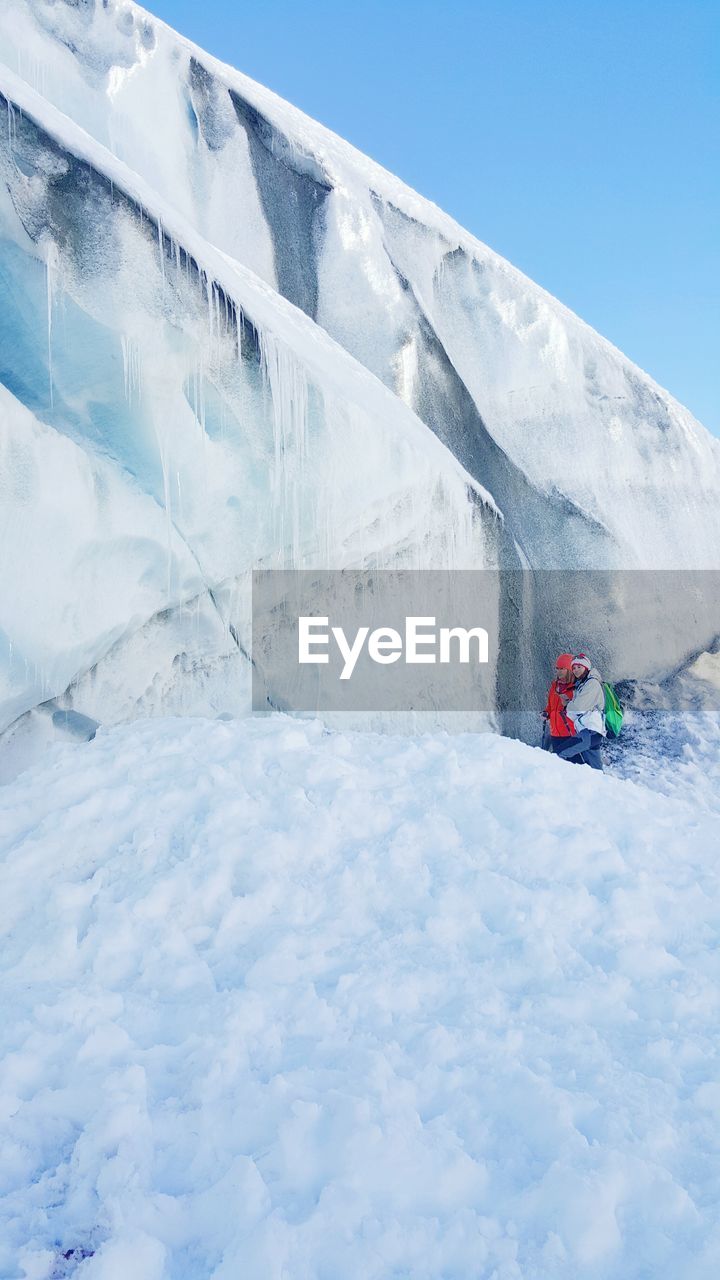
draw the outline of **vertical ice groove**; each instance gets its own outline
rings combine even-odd
[[[18,75],[42,95],[46,96],[46,65],[39,57],[24,49],[18,49],[15,58],[15,64]]]
[[[172,598],[172,550],[173,528],[168,437],[164,424],[162,430],[158,426],[157,421],[153,419],[163,480],[163,504],[165,512],[166,538],[166,600],[169,605]]]
[[[46,282],[47,314],[48,377],[49,385],[50,409],[54,409],[53,367],[52,352],[53,310],[59,260],[57,246],[54,241],[48,241],[45,248]]]

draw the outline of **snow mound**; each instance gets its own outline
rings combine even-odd
[[[0,1273],[36,1280],[239,1280],[477,1277],[630,1280],[665,1274],[677,1280],[710,1280],[717,1272],[719,891],[716,864],[720,819],[680,798],[562,763],[540,751],[490,735],[400,737],[326,731],[320,724],[275,717],[238,722],[157,718],[98,732],[93,742],[51,747],[44,762],[1,791],[0,836],[3,884]]]

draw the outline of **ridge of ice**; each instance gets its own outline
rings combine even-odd
[[[216,60],[138,7],[112,1],[81,12],[60,2],[49,9],[39,0],[11,0],[1,14],[8,56],[29,77],[41,63],[43,93],[122,157],[212,242],[294,300],[414,409],[497,501],[531,564],[546,563],[550,540],[541,525],[561,525],[568,503],[619,546],[625,567],[717,567],[720,560],[720,445],[663,389],[562,304],[380,166],[262,86]],[[530,537],[518,512],[526,482],[546,497],[545,512]],[[280,178],[299,184],[293,197],[323,202],[321,221],[309,207],[302,217],[279,188],[274,210],[267,205]],[[661,492],[670,472],[675,493],[674,507],[685,527],[676,530]],[[284,236],[313,235],[287,251],[294,262],[277,258]],[[564,459],[569,435],[584,439],[569,467]],[[133,74],[111,78],[113,67]],[[580,564],[588,549],[578,546]]]
[[[1,622],[6,634],[24,638],[5,672],[6,687],[1,699],[3,726],[18,714],[73,687],[86,699],[80,711],[102,719],[154,704],[154,673],[136,659],[123,677],[126,694],[82,681],[113,648],[169,610],[179,610],[177,628],[167,631],[166,668],[187,648],[189,618],[205,591],[217,624],[203,623],[210,664],[236,657],[225,694],[221,685],[197,709],[246,708],[248,672],[236,673],[237,660],[249,648],[247,601],[238,586],[259,563],[334,565],[395,562],[474,566],[486,560],[479,511],[491,524],[503,522],[495,503],[415,414],[310,319],[241,265],[209,244],[141,179],[15,76],[2,69],[0,86],[15,115],[11,160],[29,123],[62,151],[37,157],[40,169],[79,160],[110,184],[102,198],[110,202],[119,257],[99,269],[116,273],[100,297],[94,292],[98,266],[89,275],[41,229],[34,253],[44,265],[48,340],[52,346],[54,309],[77,308],[57,328],[63,356],[49,362],[52,389],[45,428],[37,421],[36,441],[48,441],[50,429],[72,435],[75,448],[120,466],[133,487],[147,491],[163,514],[165,529],[165,589],[161,592],[156,570],[163,543],[145,522],[146,563],[129,558],[115,604],[119,607],[151,579],[157,588],[142,614],[131,608],[124,628],[100,626],[92,609],[80,617],[91,586],[79,571],[52,572],[53,558],[20,543],[14,500],[5,505],[5,547],[28,577],[25,591],[4,590]],[[226,388],[227,413],[241,413],[242,438],[209,437],[202,383],[214,360],[224,378],[246,378],[241,348],[246,325],[258,335],[260,384]],[[121,359],[123,396],[132,431],[112,430],[99,447],[94,399],[105,394],[103,365],[78,375],[68,362],[79,358],[83,341],[109,343],[111,360]],[[31,184],[19,169],[13,178],[16,202],[29,226],[46,218],[41,175]],[[175,297],[174,329],[163,318],[163,292],[186,290],[191,261],[205,304],[194,319]],[[36,422],[33,412],[3,388],[2,411],[9,448],[13,424]],[[154,247],[111,204],[123,192],[146,223],[155,224]],[[180,536],[193,565],[191,582],[178,594],[172,547]],[[70,581],[79,606],[70,635],[55,620],[69,611],[63,600]],[[67,478],[64,491],[68,529],[74,528],[78,513]],[[87,526],[74,563],[85,564],[96,534]],[[189,318],[186,355],[177,351],[177,327]],[[36,486],[32,502],[47,537],[44,503]],[[74,339],[71,324],[92,325],[83,339]],[[315,398],[311,439],[308,435],[309,393]],[[17,247],[26,252],[27,233],[16,230]],[[159,328],[143,308],[159,306]],[[182,391],[187,378],[195,385],[189,401]],[[9,358],[21,365],[20,345]]]
[[[134,5],[5,0],[0,9],[3,55],[16,68],[0,69],[8,113],[0,194],[0,290],[0,360],[9,433],[26,418],[69,437],[89,458],[118,468],[118,482],[150,497],[164,523],[164,588],[159,589],[155,515],[148,527],[145,563],[127,561],[122,589],[128,599],[150,581],[159,590],[119,634],[114,625],[67,637],[58,594],[38,553],[27,593],[2,595],[6,689],[0,696],[0,721],[47,698],[100,721],[156,710],[236,711],[248,661],[247,575],[259,565],[580,568],[599,569],[720,569],[720,444],[619,352],[548,294],[390,174],[268,91],[212,59]],[[626,636],[612,651],[618,674],[653,677],[713,642],[704,618],[695,635],[649,644],[636,671]],[[194,567],[187,592],[178,592],[171,550],[179,540]],[[597,635],[613,602],[603,597],[584,622]],[[78,550],[75,592],[83,596],[87,558]],[[578,606],[560,593],[552,606],[559,619]],[[25,673],[18,686],[17,635],[24,635]],[[23,554],[14,537],[14,506],[6,519],[12,554]]]

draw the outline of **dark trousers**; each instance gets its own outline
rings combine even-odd
[[[603,771],[601,751],[603,735],[595,732],[584,730],[579,736],[572,738],[552,738],[553,750],[556,754],[562,754],[562,758],[566,759],[570,762],[586,764],[595,769]],[[555,743],[559,744],[556,748]]]
[[[557,754],[572,743],[579,741],[573,737],[563,736],[551,735],[549,739],[550,745],[549,749],[552,753]],[[571,756],[568,762],[570,763],[579,764],[583,763],[582,759],[578,756]]]

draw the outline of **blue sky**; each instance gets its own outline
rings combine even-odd
[[[624,351],[720,436],[720,3],[716,0],[572,0],[434,0],[363,0],[350,4],[303,0],[150,0],[149,7],[181,32],[323,122],[447,210],[467,228],[558,297]]]

